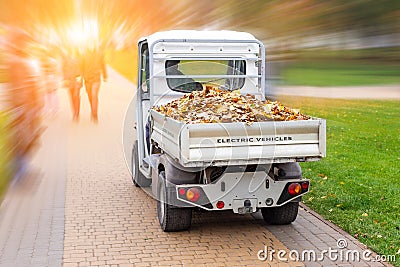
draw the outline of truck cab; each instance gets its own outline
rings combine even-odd
[[[153,111],[152,107],[165,104],[194,91],[200,91],[210,85],[226,90],[239,90],[241,94],[250,94],[261,100],[264,100],[265,78],[265,46],[250,33],[230,31],[205,31],[177,30],[156,33],[141,39],[138,44],[139,58],[137,98],[137,115],[136,122],[137,138],[132,149],[131,167],[133,183],[140,187],[151,187],[151,192],[157,200],[158,220],[163,231],[178,231],[190,228],[192,212],[195,208],[211,211],[228,210],[241,214],[250,213],[260,210],[266,222],[274,224],[288,224],[296,219],[300,197],[308,192],[309,180],[303,179],[298,161],[317,160],[325,155],[324,139],[325,123],[319,120],[310,123],[289,125],[261,124],[252,128],[239,124],[188,126],[161,116]],[[288,129],[291,134],[297,126],[302,129],[302,139],[309,138],[306,142],[293,144],[293,157],[285,153],[275,158],[274,154],[280,152],[271,146],[250,144],[251,134],[262,137],[268,135],[271,140],[277,136],[277,129]],[[243,139],[238,145],[229,142]],[[223,141],[231,144],[219,144]]]

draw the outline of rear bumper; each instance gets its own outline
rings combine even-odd
[[[309,186],[309,180],[305,179],[290,179],[279,181],[275,181],[262,171],[255,172],[235,173],[224,173],[215,183],[209,184],[197,184],[175,185],[175,195],[178,202],[188,205],[199,207],[206,210],[233,210],[234,213],[247,213],[256,212],[258,208],[271,207],[276,207],[281,206],[291,201],[298,201],[302,195],[306,194],[309,190],[308,186],[295,195],[289,195],[288,190],[289,184],[296,183],[302,184],[306,182]],[[201,196],[196,202],[189,201],[184,193],[193,187],[197,188]]]

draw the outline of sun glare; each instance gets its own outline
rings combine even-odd
[[[85,49],[90,49],[94,48],[98,45],[99,41],[99,29],[97,21],[94,19],[89,19],[85,18],[81,21],[77,21],[70,26],[66,31],[66,38],[70,47],[72,48],[76,48],[80,50]]]

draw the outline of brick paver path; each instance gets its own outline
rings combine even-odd
[[[260,218],[260,214],[241,216],[226,212],[195,212],[190,231],[175,233],[165,233],[160,230],[156,215],[156,201],[144,191],[133,186],[123,153],[124,146],[129,149],[134,136],[132,120],[135,107],[129,106],[129,121],[124,128],[123,120],[129,103],[134,94],[134,86],[111,70],[109,82],[103,85],[100,94],[100,108],[99,125],[90,123],[87,99],[82,89],[82,100],[83,108],[80,123],[71,123],[66,91],[59,92],[63,104],[61,112],[55,120],[49,120],[49,127],[43,139],[42,149],[38,152],[32,165],[36,174],[10,189],[0,209],[0,266],[152,266],[156,265],[173,266],[321,266],[383,266],[378,264],[349,262],[345,263],[326,260],[322,262],[298,262],[286,260],[278,261],[276,254],[273,260],[259,261],[257,256],[265,247],[279,251],[312,249],[318,252],[329,247],[336,248],[337,239],[346,238],[349,249],[363,250],[355,240],[327,224],[314,214],[301,210],[297,221],[290,226],[266,226]],[[125,137],[129,142],[121,142]]]
[[[122,119],[134,90],[130,84],[126,87],[117,87],[106,84],[102,90],[100,122],[97,126],[82,118],[80,124],[70,126],[69,135],[74,137],[69,139],[68,175],[66,189],[64,257],[64,266],[91,265],[105,265],[148,266],[157,264],[166,265],[215,264],[221,266],[266,265],[257,260],[257,252],[266,245],[280,249],[285,249],[281,242],[268,231],[265,227],[250,216],[237,216],[231,213],[215,214],[200,212],[194,214],[192,229],[188,232],[174,233],[164,233],[159,226],[156,213],[156,201],[142,190],[133,186],[128,169],[125,163],[122,140]],[[302,266],[302,264],[293,264],[290,266]]]
[[[41,147],[37,152],[31,164],[29,175],[18,181],[14,182],[1,204],[0,213],[0,266],[61,266],[63,253],[65,192],[67,152],[67,132],[68,122],[66,114],[60,114],[58,120],[48,120],[47,124],[48,128],[43,134]]]

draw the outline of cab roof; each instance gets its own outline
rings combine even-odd
[[[140,38],[139,42],[146,40],[150,46],[155,42],[161,40],[181,40],[184,42],[190,42],[190,40],[217,40],[215,41],[222,40],[220,41],[227,40],[244,40],[242,41],[251,40],[257,40],[252,34],[245,32],[232,31],[224,30],[217,31],[187,30],[171,30],[167,31],[157,32],[153,34],[146,37]]]

